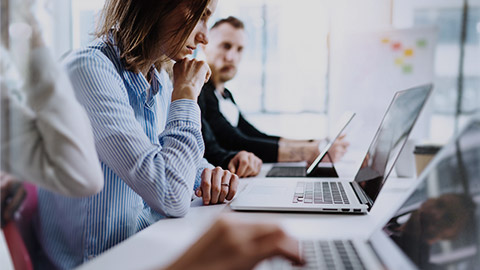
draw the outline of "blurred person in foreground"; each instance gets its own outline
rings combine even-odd
[[[103,189],[103,176],[95,149],[92,129],[86,113],[82,106],[76,101],[72,87],[65,73],[57,66],[43,40],[39,26],[31,10],[32,1],[16,2],[26,22],[11,25],[17,32],[12,38],[12,45],[15,46],[19,43],[26,43],[25,49],[17,53],[24,57],[24,64],[14,60],[12,53],[2,44],[0,48],[0,62],[1,128],[1,170],[0,174],[2,226],[12,220],[15,212],[22,202],[26,194],[20,182],[27,181],[58,194],[77,197],[93,195]]]
[[[2,230],[7,239],[14,236],[12,228],[19,230],[34,263],[41,258],[41,252],[37,248],[31,220],[35,213],[36,188],[31,185],[25,189],[26,182],[58,194],[75,197],[90,196],[99,192],[103,187],[103,177],[95,147],[92,129],[87,114],[81,105],[76,101],[72,87],[66,74],[58,67],[43,40],[39,25],[32,11],[33,1],[17,1],[10,7],[22,20],[2,26],[10,30],[10,50],[6,40],[2,40],[0,47],[0,124],[1,136],[0,195],[1,205],[0,209]],[[8,261],[2,261],[2,267],[7,266]],[[1,258],[7,258],[8,254],[0,254]],[[7,251],[6,247],[0,250]]]
[[[296,265],[300,265],[304,264],[304,260],[300,255],[298,241],[287,235],[279,225],[267,223],[248,223],[227,215],[222,216],[184,253],[169,266],[165,269],[171,270],[178,269],[205,270],[243,270],[252,269],[260,262],[265,259],[279,256],[290,261]]]

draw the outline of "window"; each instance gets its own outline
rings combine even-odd
[[[445,131],[454,130],[458,92],[460,53],[461,48],[460,44],[462,25],[463,1],[453,0],[404,0],[395,2],[394,25],[398,27],[403,27],[429,25],[436,25],[439,31],[435,62],[435,84],[434,109],[435,115],[432,121],[431,136],[434,140],[445,141],[450,137],[451,133]],[[480,59],[480,0],[468,0],[469,6],[466,28],[466,43],[464,49],[463,82],[463,97],[461,103],[461,123],[471,114],[480,108],[480,63],[477,59]]]
[[[435,108],[436,112],[446,114],[454,114],[456,110],[456,100],[458,73],[458,67],[459,59],[462,12],[462,6],[453,7],[433,8],[420,8],[414,11],[414,25],[437,25],[439,29],[438,45],[437,50],[436,82],[437,95],[435,101]],[[464,71],[464,93],[462,103],[462,112],[467,113],[475,111],[478,107],[480,103],[480,66],[476,59],[480,59],[480,52],[479,48],[480,44],[480,32],[477,31],[477,25],[480,24],[480,6],[478,7],[471,7],[468,13],[468,18],[466,30],[465,58]]]
[[[330,58],[328,37],[334,32],[339,33],[346,30],[362,28],[369,29],[377,25],[383,25],[389,22],[390,2],[382,0],[348,1],[314,0],[301,0],[293,2],[289,0],[232,0],[219,2],[214,20],[232,15],[245,21],[249,40],[237,77],[226,85],[232,91],[238,104],[250,120],[264,131],[283,136],[298,138],[317,138],[327,135],[330,91],[332,76],[330,72]]]
[[[255,1],[233,0],[219,3],[214,20],[232,15],[236,16],[245,22],[248,35],[248,41],[246,51],[237,77],[227,85],[234,94],[238,102],[244,111],[248,113],[260,112],[265,113],[297,113],[302,112],[325,113],[326,109],[327,56],[328,10],[327,1],[309,0],[304,0],[299,4],[294,4],[290,1]]]
[[[72,40],[73,48],[76,48],[84,46],[91,42],[94,38],[93,34],[95,30],[95,25],[97,21],[100,12],[104,5],[105,0],[72,0]]]

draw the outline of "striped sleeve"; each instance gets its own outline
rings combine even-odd
[[[202,180],[201,177],[204,170],[204,169],[208,168],[209,169],[213,169],[214,167],[213,165],[208,162],[205,158],[203,158],[197,170],[197,174],[195,180],[194,188],[192,189],[196,190],[199,186],[200,188],[201,180]]]
[[[120,75],[111,61],[101,52],[97,50],[87,50],[78,54],[71,61],[67,61],[66,67],[75,89],[77,97],[84,106],[90,118],[95,136],[95,142],[100,160],[108,166],[154,210],[166,216],[175,217],[183,216],[187,213],[189,206],[196,174],[203,155],[203,144],[200,127],[200,110],[194,101],[184,100],[179,100],[172,103],[168,112],[164,111],[159,113],[169,113],[166,128],[160,136],[160,145],[151,142],[136,119],[134,111],[130,105],[126,88]]]

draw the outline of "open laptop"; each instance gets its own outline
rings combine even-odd
[[[301,251],[307,262],[305,269],[465,269],[479,269],[480,263],[480,126],[480,115],[476,115],[472,121],[439,152],[424,171],[413,188],[406,194],[405,201],[398,211],[393,210],[391,215],[375,229],[368,239],[340,239],[300,241]],[[292,269],[291,264],[279,258],[264,263],[262,269]],[[297,267],[293,269],[304,269]]]
[[[397,92],[388,108],[358,172],[353,180],[337,178],[330,179],[296,178],[275,178],[259,179],[251,182],[237,196],[231,203],[230,207],[235,210],[254,211],[279,211],[312,212],[367,213],[373,205],[405,143],[420,113],[432,91],[432,84]]]
[[[266,177],[332,177],[338,177],[338,176],[332,162],[332,167],[320,167],[318,166],[335,142],[355,116],[355,113],[350,112],[346,112],[342,117],[338,125],[334,138],[326,145],[322,151],[308,168],[304,166],[281,166],[277,165],[273,166],[269,172],[267,173]]]

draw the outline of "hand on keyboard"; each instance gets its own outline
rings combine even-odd
[[[166,269],[208,269],[212,270],[235,269],[252,269],[258,263],[263,260],[271,257],[280,256],[298,265],[304,264],[300,254],[298,241],[288,236],[277,224],[255,223],[246,223],[223,216],[211,228],[172,265]]]

